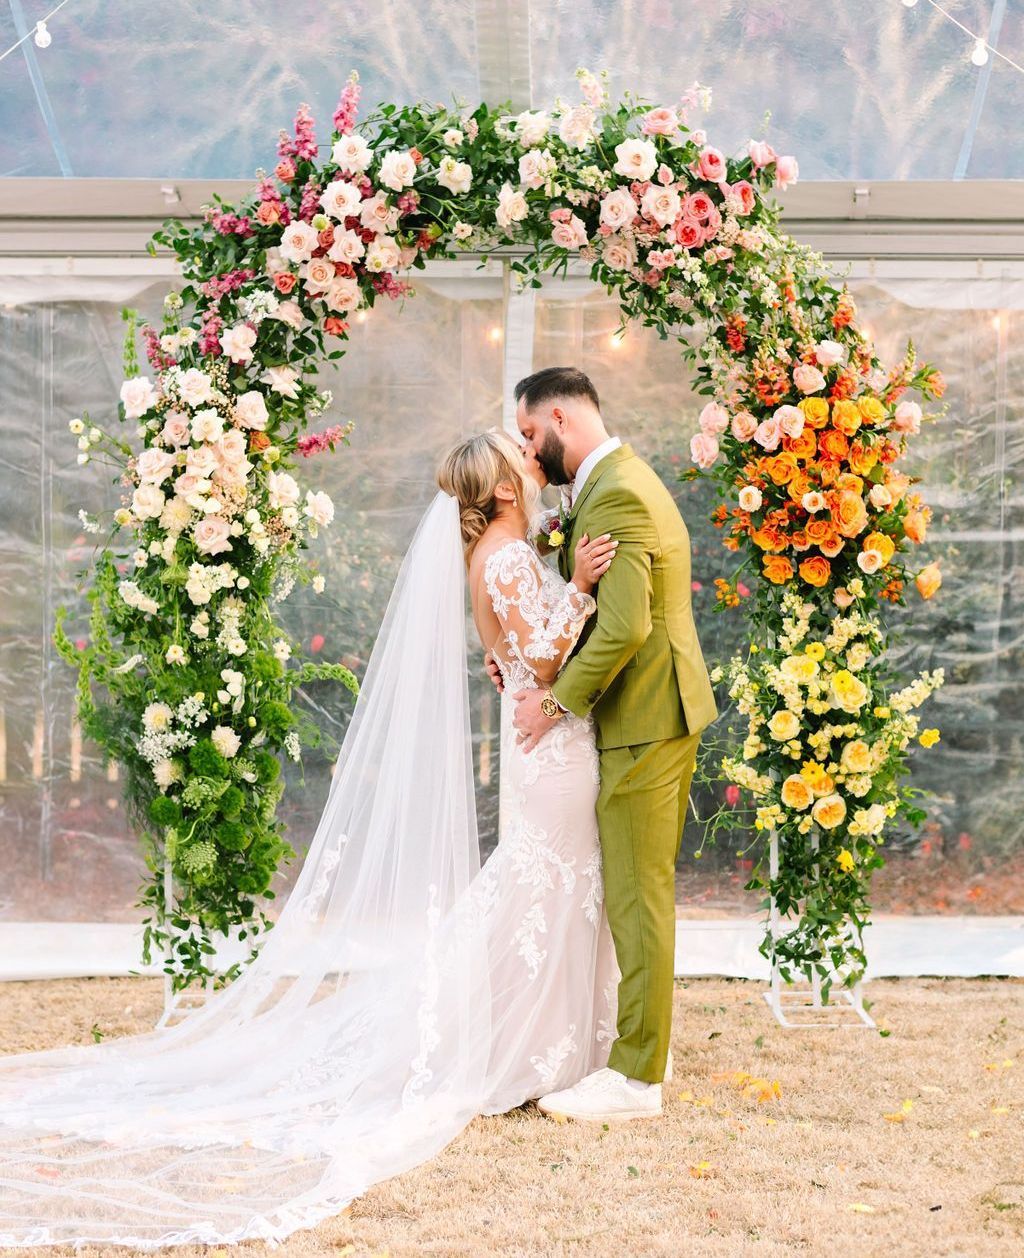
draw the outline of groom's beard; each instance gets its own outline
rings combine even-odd
[[[570,483],[573,478],[567,473],[564,462],[565,449],[563,444],[553,431],[548,430],[539,449],[535,448],[536,459],[550,484],[565,485]]]

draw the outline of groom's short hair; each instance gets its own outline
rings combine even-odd
[[[590,401],[596,410],[600,411],[599,395],[591,379],[582,371],[572,366],[544,368],[520,380],[515,386],[514,395],[517,403],[524,399],[528,410],[544,402],[559,398],[585,398]]]

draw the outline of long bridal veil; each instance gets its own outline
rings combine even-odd
[[[292,894],[254,962],[237,981],[174,1026],[132,1038],[0,1059],[0,1245],[25,1246],[96,1241],[146,1248],[190,1242],[227,1243],[251,1236],[276,1241],[335,1212],[371,1184],[419,1163],[441,1148],[481,1109],[490,1042],[490,975],[469,888],[479,868],[469,723],[464,570],[456,500],[439,492],[420,524],[400,571],[314,838]]]

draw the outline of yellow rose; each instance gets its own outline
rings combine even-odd
[[[844,746],[841,757],[841,764],[847,772],[858,774],[866,773],[870,771],[872,759],[871,747],[862,739],[855,739]]]
[[[802,811],[809,807],[814,797],[810,786],[801,774],[793,774],[784,781],[781,790],[782,802],[789,808]]]
[[[859,399],[857,404],[863,418],[871,423],[878,423],[885,419],[886,415],[885,406],[875,397],[864,397]]]
[[[855,867],[855,862],[853,856],[847,849],[843,848],[837,855],[836,860],[840,868],[844,872],[851,872]]]
[[[802,767],[800,775],[815,795],[824,796],[829,794],[834,788],[834,781],[821,764],[815,761],[808,761]]]
[[[848,400],[838,400],[833,407],[833,426],[848,436],[853,436],[861,425],[862,419],[861,413],[856,403]]]
[[[815,677],[819,671],[818,663],[811,657],[805,654],[788,656],[783,659],[780,665],[781,671],[789,678],[806,683]]]
[[[800,730],[800,722],[798,717],[792,712],[788,710],[782,710],[775,713],[769,721],[768,728],[773,738],[781,742],[787,742],[797,736]]]
[[[816,661],[820,661],[825,657],[826,651],[824,645],[819,642],[812,642],[805,647],[805,655]]]
[[[862,545],[865,550],[873,550],[878,551],[882,559],[882,567],[889,563],[895,552],[895,545],[891,537],[883,532],[875,531],[866,535],[862,540]]]
[[[873,708],[873,715],[878,719],[884,720],[889,718],[891,715],[891,710],[888,706],[880,705]]]
[[[551,532],[548,539],[550,546],[557,548],[563,545],[565,539],[564,535],[561,531],[556,529]]]
[[[847,670],[839,670],[832,678],[831,686],[833,697],[833,704],[850,713],[857,712],[862,707],[869,697],[867,686]]]
[[[846,804],[838,794],[833,793],[818,799],[812,809],[812,816],[815,822],[825,829],[833,829],[843,821],[846,815]]]
[[[829,412],[829,405],[825,398],[809,397],[801,400],[798,406],[803,412],[807,423],[813,428],[822,428],[828,420]]]
[[[931,728],[923,731],[920,735],[918,740],[921,745],[926,748],[930,748],[940,741],[940,734],[939,729]]]

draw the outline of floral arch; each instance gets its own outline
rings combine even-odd
[[[748,732],[720,767],[755,823],[778,843],[778,871],[756,866],[747,888],[764,890],[794,929],[765,943],[789,970],[852,984],[861,976],[870,879],[893,818],[921,819],[904,777],[910,741],[935,742],[912,712],[942,680],[940,670],[897,690],[886,666],[885,606],[901,603],[909,579],[929,598],[941,581],[934,563],[913,574],[912,547],[924,540],[930,514],[897,462],[927,416],[920,405],[942,396],[942,377],[908,351],[890,370],[880,365],[848,293],[830,281],[822,258],[783,234],[770,193],[797,179],[797,162],[755,139],[739,157],[724,157],[688,119],[708,95],[696,86],[671,105],[655,107],[631,96],[611,103],[600,79],[580,71],[580,101],[514,115],[488,106],[384,105],[357,127],[358,77],[344,86],[324,156],[307,106],[278,143],[278,163],[241,205],[213,204],[198,228],[169,220],[151,241],[176,253],[186,282],[165,300],[163,327],[141,327],[149,371],[139,368],[130,311],[119,419],[133,426],[136,444],[84,417],[71,420],[83,463],[100,454],[118,464],[123,498],[91,573],[89,640],[79,651],[57,620],[56,644],[80,673],[79,712],[85,731],[126,767],[126,798],[147,852],[145,959],[160,946],[175,987],[234,977],[211,971],[212,939],[233,929],[254,941],[271,924],[260,904],[281,861],[294,855],[276,820],[282,755],[297,760],[318,734],[291,706],[292,688],[313,678],[332,678],[355,690],[355,678],[341,665],[298,662],[273,610],[297,581],[323,585],[300,552],[332,519],[335,505],[294,478],[298,459],[344,441],[344,427],[308,428],[332,401],[312,381],[318,363],[342,357],[350,319],[359,308],[410,293],[409,275],[429,259],[515,248],[510,266],[524,285],[581,257],[630,319],[677,339],[708,401],[692,444],[693,474],[714,478],[721,500],[714,518],[738,564],[732,580],[719,580],[718,612],[737,604],[736,579],[746,569],[760,578],[748,605],[753,646],[723,671]],[[694,326],[705,332],[698,347],[684,336]],[[738,823],[735,809],[714,825]]]

